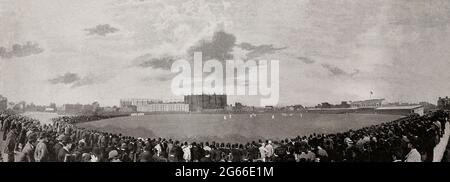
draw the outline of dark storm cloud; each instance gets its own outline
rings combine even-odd
[[[268,54],[271,54],[276,53],[276,52],[287,48],[288,47],[283,47],[277,48],[275,47],[271,44],[258,45],[258,46],[245,42],[242,43],[236,46],[238,47],[245,50],[249,51],[247,54],[247,58],[249,58],[249,59],[261,56]]]
[[[92,28],[90,28],[84,30],[89,32],[89,35],[95,35],[106,36],[108,34],[113,33],[119,31],[119,29],[113,27],[108,24],[104,24],[102,25],[98,25]]]
[[[215,32],[211,40],[202,39],[188,49],[187,52],[188,56],[192,57],[194,54],[194,52],[202,52],[202,60],[205,61],[215,59],[220,61],[224,61],[228,59],[232,59],[234,57],[231,53],[235,44],[236,39],[234,35],[228,33],[222,32]],[[135,66],[143,68],[148,68],[150,67],[156,69],[170,70],[172,63],[179,59],[175,56],[166,55],[162,56],[155,56],[151,54],[146,54],[135,58],[134,62]],[[158,80],[164,80],[163,78]]]
[[[315,63],[315,61],[309,58],[305,57],[296,57],[297,59],[302,61],[303,63],[307,64],[311,64]]]
[[[202,52],[202,57],[204,61],[214,59],[221,61],[227,60],[229,59],[233,59],[233,55],[230,53],[232,52],[235,45],[236,39],[236,37],[232,34],[231,34],[221,31],[217,32],[215,32],[211,40],[202,40],[200,41],[195,45],[188,49],[188,54],[189,56],[193,56],[195,51],[196,52]]]
[[[172,63],[176,61],[176,58],[171,56],[155,57],[153,55],[149,54],[145,54],[135,59],[134,61],[137,65],[138,67],[147,68],[151,67],[152,68],[157,69],[170,70]]]
[[[18,44],[14,44],[9,52],[8,49],[4,47],[0,47],[0,57],[3,58],[7,59],[15,57],[24,57],[33,55],[41,53],[44,51],[37,43],[27,42],[26,44],[22,45]]]
[[[206,61],[214,59],[223,62],[223,61],[233,59],[233,53],[232,55],[233,48],[237,46],[249,51],[248,55],[251,57],[261,56],[261,55],[273,53],[279,50],[286,49],[284,48],[274,48],[273,45],[265,45],[255,46],[249,43],[243,43],[239,45],[235,45],[236,37],[232,34],[220,31],[214,33],[211,39],[203,39],[199,40],[196,44],[187,49],[187,55],[192,58],[194,54],[196,52],[202,52],[202,60]],[[162,56],[157,56],[150,54],[145,54],[134,59],[133,63],[135,67],[148,68],[167,70],[171,70],[170,69],[172,65],[178,58],[177,56],[166,55]],[[152,78],[160,81],[164,81],[172,78],[171,75],[163,75],[158,78]],[[188,58],[188,62],[193,60]]]
[[[355,70],[353,73],[349,73],[336,66],[328,64],[322,64],[322,67],[326,69],[330,72],[332,76],[353,76],[359,73],[360,72],[359,70]]]

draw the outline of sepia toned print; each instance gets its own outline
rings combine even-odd
[[[237,0],[57,0],[35,1],[0,0],[0,153],[2,162],[448,162],[450,87],[448,83],[450,63],[450,1],[444,0]],[[183,167],[178,176],[186,176],[191,170]],[[206,177],[209,172],[191,169]]]

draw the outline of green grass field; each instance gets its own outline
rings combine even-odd
[[[314,133],[326,133],[341,132],[390,121],[400,118],[402,116],[392,115],[368,114],[321,114],[305,113],[303,114],[294,114],[293,116],[278,114],[272,120],[272,114],[259,114],[254,118],[250,118],[249,114],[237,114],[231,115],[231,119],[227,114],[225,121],[223,114],[169,114],[121,117],[79,124],[79,126],[109,132],[120,133],[131,136],[140,137],[160,137],[177,139],[181,141],[205,141],[232,142],[247,142],[259,139],[271,139],[275,140],[294,137],[298,135],[308,135]]]

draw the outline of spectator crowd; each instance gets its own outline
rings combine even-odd
[[[254,141],[247,143],[220,143],[212,141],[187,142],[164,138],[139,138],[77,127],[77,123],[103,119],[108,116],[66,116],[53,119],[53,124],[42,124],[38,121],[24,116],[4,113],[0,115],[2,137],[1,158],[2,162],[422,162],[433,161],[433,150],[444,133],[445,125],[448,120],[448,113],[441,111],[437,111],[423,116],[413,115],[393,121],[341,133],[327,134],[312,134],[308,136],[299,136],[278,141],[264,140]]]

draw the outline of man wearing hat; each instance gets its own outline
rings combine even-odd
[[[39,136],[38,143],[36,146],[34,154],[35,161],[38,162],[47,162],[48,160],[49,153],[47,147],[47,136],[43,131]]]
[[[3,162],[14,162],[14,151],[17,141],[17,134],[16,125],[12,123],[9,133],[7,133],[6,141],[4,143],[4,147],[2,153]],[[5,132],[4,135],[5,136],[6,136]]]
[[[416,142],[412,140],[409,140],[408,147],[410,150],[410,152],[406,155],[405,159],[406,158],[405,162],[422,162],[421,160],[421,156],[419,152],[417,151],[416,146]]]
[[[23,124],[22,122],[21,127],[22,129],[18,131],[18,141],[16,145],[16,150],[23,150],[23,148],[26,143],[27,136],[26,133],[28,131],[24,122]]]
[[[1,119],[0,125],[0,129],[3,128],[4,118],[7,116],[2,113],[0,116],[0,121]]]
[[[71,128],[68,126],[67,125],[64,129],[64,133],[66,136],[70,136],[71,132]]]
[[[62,143],[63,147],[58,151],[57,160],[59,162],[69,162],[71,161],[71,157],[75,155],[72,155],[70,152],[72,145],[70,137],[66,136],[65,135],[62,139]]]
[[[267,151],[266,156],[266,161],[271,162],[272,160],[272,159],[274,152],[274,148],[272,144],[272,141],[268,140],[267,142],[266,140],[266,144],[265,147]]]
[[[32,133],[28,135],[28,141],[25,145],[20,155],[19,156],[18,161],[21,162],[34,162],[34,158],[35,146],[34,146],[36,142],[37,138],[37,134],[36,133]]]
[[[126,147],[128,147],[126,143],[122,143],[120,149],[119,154],[120,152],[121,157],[121,161],[126,162],[132,162],[132,160],[129,155],[130,155],[130,150],[128,150],[128,148]]]
[[[3,140],[4,142],[7,138],[8,133],[9,133],[12,123],[12,119],[13,118],[10,117],[6,118],[2,127],[3,132],[4,131],[3,136]]]
[[[140,155],[139,158],[139,162],[153,162],[153,157],[152,148],[149,146],[145,146],[143,147],[143,151]]]
[[[63,146],[63,145],[62,141],[65,135],[63,134],[59,135],[56,139],[57,143],[53,146],[53,151],[56,156],[57,159],[57,156],[60,150]],[[56,161],[58,160],[56,159],[55,159]]]

